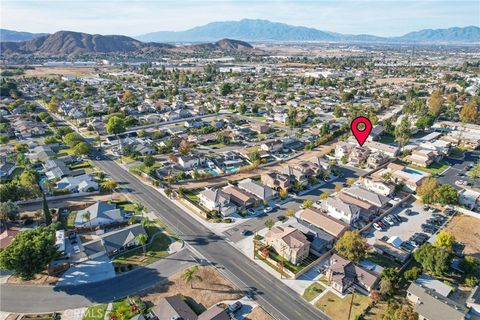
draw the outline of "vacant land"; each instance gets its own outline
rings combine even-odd
[[[465,247],[464,253],[467,255],[472,255],[480,259],[480,219],[475,218],[470,216],[462,215],[458,215],[453,218],[448,224],[446,228],[449,231],[453,234],[458,242],[462,243]]]
[[[255,307],[252,311],[252,312],[248,314],[245,318],[247,320],[273,320],[273,319],[263,308],[259,307]]]
[[[343,300],[336,295],[330,292],[328,292],[318,300],[315,304],[315,306],[324,312],[333,319],[340,320],[348,318],[348,312],[352,298],[352,294],[348,294]],[[361,314],[370,302],[370,297],[359,294],[354,295],[353,303],[351,319],[355,318],[355,316]]]
[[[383,78],[377,79],[375,80],[376,84],[401,84],[409,82],[413,82],[415,79],[416,78],[404,77],[399,77],[397,78]]]
[[[198,313],[202,312],[217,303],[224,300],[230,300],[239,299],[244,294],[232,283],[222,275],[215,269],[210,267],[204,267],[200,266],[197,274],[191,285],[185,282],[182,278],[182,271],[168,278],[168,280],[161,283],[150,289],[142,296],[142,300],[157,306],[161,298],[179,294],[181,294],[186,298],[186,302]]]
[[[78,76],[76,77],[85,76],[92,76],[98,73],[98,71],[95,71],[94,68],[82,67],[37,67],[34,69],[29,69],[25,70],[25,77],[29,77],[52,76]]]

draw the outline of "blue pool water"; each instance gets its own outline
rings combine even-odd
[[[420,175],[424,175],[424,174],[416,170],[411,169],[407,168],[405,168],[404,171],[411,174]]]
[[[208,170],[207,171],[207,172],[213,175],[217,175],[221,173],[217,170],[215,169],[210,169]]]
[[[239,170],[239,168],[235,167],[233,168],[229,168],[225,169],[225,171],[230,172],[235,172]]]

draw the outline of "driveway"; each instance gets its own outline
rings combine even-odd
[[[112,263],[107,256],[103,256],[88,261],[71,266],[62,276],[58,282],[56,286],[62,286],[83,284],[88,283],[100,281],[108,279],[115,277],[115,271]]]

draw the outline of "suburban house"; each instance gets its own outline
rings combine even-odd
[[[278,191],[283,189],[284,190],[290,190],[293,186],[293,184],[295,180],[292,176],[278,172],[267,172],[269,173],[262,174],[261,177],[261,182],[265,185],[273,189]]]
[[[309,173],[306,173],[299,169],[295,167],[293,167],[286,165],[288,166],[285,166],[280,169],[281,173],[285,174],[297,181],[303,185],[307,185],[308,183]]]
[[[349,225],[339,220],[333,218],[317,210],[311,208],[307,208],[298,212],[299,222],[305,225],[309,226],[313,226],[322,230],[326,232],[336,238],[341,237],[345,231],[349,229]]]
[[[110,204],[104,201],[100,201],[82,210],[78,210],[75,220],[75,227],[84,226],[88,227],[95,226],[106,225],[114,223],[123,222],[125,219],[121,209],[117,209],[115,204]]]
[[[443,296],[435,291],[424,287],[414,282],[412,282],[407,290],[407,299],[414,305],[413,309],[419,316],[419,320],[461,320],[469,318],[468,312],[468,308],[448,298]]]
[[[317,166],[325,171],[330,171],[331,167],[329,163],[325,159],[318,157],[314,157],[308,161],[310,162]]]
[[[268,201],[276,197],[278,193],[271,188],[251,179],[244,179],[238,183],[238,187],[254,195],[263,201]]]
[[[348,224],[352,224],[359,218],[360,214],[360,209],[358,206],[344,202],[342,200],[335,198],[329,198],[324,202],[324,206],[327,211],[328,215],[336,219],[343,221]]]
[[[326,278],[332,283],[332,287],[341,293],[346,292],[350,287],[355,286],[360,288],[368,292],[376,288],[380,278],[378,274],[364,268],[334,253],[330,258],[329,265],[326,271]]]
[[[343,158],[344,157],[348,157],[348,156],[353,148],[353,145],[345,142],[339,142],[341,143],[337,143],[335,147],[335,158],[339,159],[339,160]]]
[[[395,186],[393,183],[379,179],[368,177],[367,177],[363,179],[363,183],[366,189],[376,193],[387,197],[391,195],[392,195],[395,190]]]
[[[394,145],[390,145],[374,141],[367,141],[364,146],[369,149],[372,153],[378,152],[383,154],[389,157],[389,158],[393,158],[397,156],[399,153],[399,147]]]
[[[389,203],[390,199],[387,197],[365,189],[358,187],[349,187],[351,188],[346,188],[342,189],[342,192],[347,194],[355,198],[369,203],[377,207],[378,208],[383,208]]]
[[[5,162],[0,164],[0,179],[8,179],[14,171],[16,169],[16,165],[13,163]]]
[[[350,163],[354,165],[358,165],[366,161],[370,153],[370,151],[366,148],[358,146],[354,147],[350,154],[348,159]]]
[[[230,198],[231,202],[232,202],[238,206],[243,208],[247,208],[256,206],[259,201],[256,197],[245,191],[235,186],[228,186],[224,188],[221,190],[225,193],[230,195]]]
[[[368,168],[372,169],[376,169],[380,167],[382,165],[389,161],[389,157],[384,154],[380,152],[374,152],[370,154],[367,160],[367,164]]]
[[[176,296],[166,297],[161,299],[158,305],[153,308],[152,312],[158,320],[231,320],[225,309],[215,305],[211,307],[199,315],[197,315],[179,295],[174,295]]]
[[[280,255],[289,261],[294,264],[300,264],[304,259],[308,257],[310,248],[310,243],[304,234],[296,228],[289,226],[286,227],[274,226],[267,233],[265,237],[266,243],[270,246]]]
[[[94,259],[105,254],[111,256],[120,253],[124,251],[138,246],[137,237],[141,234],[148,235],[141,224],[134,224],[129,226],[99,235],[97,239],[92,240],[82,244],[85,255],[90,259]]]
[[[33,161],[45,161],[56,155],[54,151],[48,146],[37,146],[30,150],[30,151],[27,155],[26,153],[27,158],[28,158]]]
[[[62,160],[54,159],[49,159],[45,162],[44,167],[46,171],[45,174],[48,180],[51,180],[60,179],[70,174],[70,170],[65,164]]]
[[[385,170],[382,170],[375,173],[375,176],[379,178],[383,178],[386,174],[391,176],[391,180],[398,184],[399,182],[403,182],[405,185],[404,190],[411,192],[415,192],[417,188],[421,185],[425,178],[428,177],[428,174],[399,164],[394,163],[390,163]]]
[[[65,177],[57,182],[57,189],[66,189],[71,192],[86,192],[95,191],[99,189],[98,183],[92,179],[92,177],[88,174],[85,174],[77,176],[72,177],[72,176]]]
[[[261,144],[260,149],[268,152],[272,152],[272,153],[281,151],[283,149],[283,145],[282,141],[278,140],[276,140],[267,142]]]
[[[177,161],[180,166],[184,169],[191,169],[196,167],[200,167],[204,162],[205,160],[202,156],[186,155],[181,155],[177,157]]]
[[[200,204],[206,208],[211,211],[216,211],[220,213],[224,216],[231,215],[237,211],[237,207],[230,203],[230,194],[226,193],[220,189],[213,189],[207,188],[201,192],[200,191],[199,198]]]
[[[471,313],[476,314],[474,315],[480,316],[480,286],[477,285],[472,291],[466,302],[467,306],[471,308]]]
[[[439,155],[437,151],[432,150],[428,149],[419,148],[413,150],[411,155],[410,155],[405,159],[415,165],[421,166],[423,167],[427,167],[438,159]]]
[[[462,189],[462,190],[458,192],[459,200],[460,205],[464,205],[471,210],[476,210],[480,209],[480,192],[470,189]]]

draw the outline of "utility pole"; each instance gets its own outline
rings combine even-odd
[[[352,297],[350,303],[349,311],[347,319],[348,320],[350,319],[351,313],[352,310],[354,297],[355,291],[354,287],[350,287],[350,292],[352,293]]]

